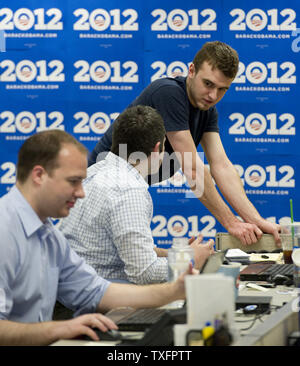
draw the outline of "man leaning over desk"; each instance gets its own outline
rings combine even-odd
[[[279,230],[279,225],[269,222],[260,216],[256,209],[246,196],[241,180],[235,168],[228,158],[225,151],[219,134],[217,104],[223,98],[237,74],[239,63],[238,53],[228,45],[219,41],[205,43],[201,49],[197,52],[189,68],[187,77],[163,78],[154,81],[144,89],[141,93],[130,105],[147,105],[156,109],[161,115],[164,121],[166,131],[166,155],[159,173],[151,177],[150,184],[154,184],[171,176],[181,167],[191,189],[195,195],[228,232],[236,237],[244,244],[253,244],[265,233],[272,234],[276,242],[280,243]],[[104,157],[103,152],[110,151],[112,134],[112,125],[97,144],[89,157],[89,166]],[[197,147],[200,142],[211,170],[204,165],[197,153]],[[244,221],[237,218],[222,198],[215,187],[213,179],[229,204]],[[172,170],[164,168],[168,165],[168,158],[175,152],[177,158],[170,161]]]

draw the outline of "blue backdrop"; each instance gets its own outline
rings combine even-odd
[[[151,1],[127,0],[125,5],[121,0],[67,0],[63,1],[53,0],[17,0],[11,1],[1,0],[0,29],[5,32],[5,38],[0,37],[0,196],[6,193],[15,182],[17,152],[22,142],[33,133],[46,129],[59,128],[71,133],[91,150],[116,117],[151,81],[161,77],[187,74],[188,66],[197,50],[207,41],[221,40],[236,48],[241,59],[238,75],[223,100],[218,104],[220,132],[227,154],[238,170],[249,198],[264,217],[272,221],[289,220],[289,199],[293,198],[295,219],[299,219],[300,195],[298,188],[300,154],[297,133],[299,86],[299,70],[300,30],[298,26],[300,0],[287,0],[283,2],[264,0],[231,0],[200,1],[193,0]],[[207,237],[213,237],[215,233],[224,229],[190,192],[180,171],[173,179],[150,188],[154,203],[152,229],[156,244],[168,247],[173,236],[196,235],[200,231]]]

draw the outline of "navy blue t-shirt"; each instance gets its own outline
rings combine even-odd
[[[186,78],[182,77],[174,78],[169,78],[157,79],[144,89],[142,92],[129,106],[130,107],[137,105],[147,105],[156,109],[161,115],[164,121],[165,128],[167,132],[173,131],[190,130],[193,139],[197,148],[204,132],[219,132],[218,123],[218,114],[216,108],[213,107],[206,111],[199,110],[198,108],[193,107],[188,98],[186,90]],[[111,151],[112,139],[113,123],[99,141],[89,157],[89,166],[95,163],[99,153]],[[153,184],[170,177],[180,168],[179,161],[170,160],[171,166],[167,173],[163,163],[161,171],[156,176],[152,176],[150,183]],[[166,153],[171,155],[174,151],[167,138],[165,148]]]

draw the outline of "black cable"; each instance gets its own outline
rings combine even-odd
[[[261,319],[264,315],[268,314],[269,310],[266,311],[260,314],[257,314],[254,319],[251,319],[247,321],[252,321],[252,323],[249,327],[241,329],[239,330],[241,331],[245,331],[251,329],[254,325],[257,320],[261,320]],[[245,321],[240,321],[243,322],[247,322]]]

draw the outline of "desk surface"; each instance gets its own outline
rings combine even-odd
[[[249,342],[253,343],[256,340],[259,344],[259,339],[261,339],[265,330],[263,325],[271,318],[271,324],[275,324],[277,315],[279,314],[279,310],[283,309],[284,305],[292,302],[298,295],[297,289],[292,287],[280,286],[273,288],[265,289],[268,291],[259,291],[254,289],[250,289],[246,287],[244,282],[240,282],[239,296],[272,296],[271,305],[271,314],[267,314],[260,316],[250,314],[246,315],[241,313],[235,313],[235,327],[241,336],[234,345],[250,345]],[[61,340],[52,344],[52,346],[116,346],[120,341],[115,342],[107,341],[98,341],[100,342],[81,340]],[[142,336],[142,332],[123,332],[124,335],[130,334],[139,338]],[[299,330],[298,329],[291,329],[293,330]],[[280,341],[274,341],[275,343]]]
[[[237,329],[241,336],[234,345],[250,345],[249,342],[253,343],[254,341],[258,342],[262,337],[263,332],[265,331],[263,326],[266,324],[267,320],[274,318],[277,319],[281,309],[283,309],[284,305],[292,302],[297,297],[298,293],[296,289],[284,286],[278,286],[275,288],[268,289],[264,292],[246,288],[243,282],[241,283],[239,293],[240,296],[272,296],[271,305],[272,309],[271,314],[267,314],[260,316],[249,314],[248,315],[235,313],[235,328]],[[94,342],[96,341],[78,340],[60,340],[52,344],[52,346],[116,346],[119,342],[104,341]],[[132,336],[141,337],[143,333],[139,332],[123,332],[124,335],[130,334]],[[276,345],[277,341],[273,340],[271,345]],[[280,307],[277,311],[274,307]],[[250,329],[244,330],[243,329],[250,327]]]
[[[292,287],[281,286],[277,286],[274,288],[267,289],[267,291],[263,292],[252,289],[246,288],[243,282],[239,291],[239,296],[272,296],[271,305],[271,314],[260,315],[250,314],[247,315],[236,312],[235,317],[235,325],[236,329],[240,332],[241,337],[246,336],[253,332],[258,327],[265,322],[268,318],[272,317],[276,317],[279,310],[286,304],[292,301],[297,298],[298,294],[297,290]],[[253,326],[250,324],[253,323]]]

